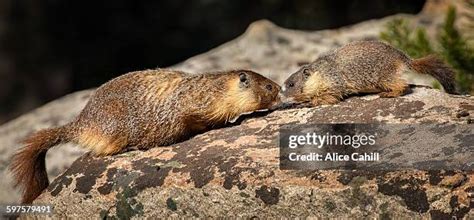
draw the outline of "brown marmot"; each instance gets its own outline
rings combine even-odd
[[[259,74],[248,70],[239,70],[224,72],[193,75],[182,72],[169,70],[147,70],[125,74],[110,81],[98,88],[78,117],[70,123],[60,127],[42,130],[32,135],[24,141],[25,145],[14,157],[10,168],[19,187],[23,190],[22,203],[31,203],[49,184],[45,167],[45,156],[48,149],[61,143],[74,142],[90,150],[96,155],[111,155],[133,149],[146,149],[157,146],[166,146],[186,139],[193,135],[203,132],[217,126],[221,126],[233,118],[243,113],[264,109],[268,109],[279,103],[280,86]]]
[[[441,61],[434,56],[429,56],[419,59],[412,60],[404,53],[387,44],[377,41],[356,41],[348,44],[320,57],[313,62],[304,66],[296,72],[291,75],[285,82],[281,92],[288,98],[287,102],[302,103],[306,103],[314,106],[324,104],[335,104],[351,94],[366,93],[380,93],[380,97],[398,97],[410,91],[408,83],[402,77],[402,72],[411,70],[417,73],[428,74],[432,76],[440,82],[446,92],[451,93],[456,93],[455,88],[454,74],[452,70]]]

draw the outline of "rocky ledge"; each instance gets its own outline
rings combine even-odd
[[[474,218],[473,204],[474,178],[473,171],[414,171],[354,172],[333,170],[319,171],[295,171],[279,169],[278,129],[283,124],[337,123],[342,122],[428,123],[472,125],[474,112],[474,97],[448,95],[437,90],[425,88],[415,88],[413,93],[403,97],[392,99],[382,99],[375,95],[351,98],[337,105],[278,111],[260,117],[248,118],[240,124],[207,132],[184,142],[168,147],[158,147],[145,152],[130,152],[112,157],[94,158],[72,144],[51,149],[47,156],[48,173],[53,181],[48,189],[36,200],[36,204],[54,204],[54,217],[78,216],[99,217],[146,217],[197,216],[294,217],[298,216],[379,218],[392,217]],[[281,28],[267,21],[257,21],[240,37],[206,53],[191,58],[171,68],[193,72],[198,72],[237,68],[246,68],[254,70],[280,83],[300,66],[313,60],[322,53],[351,41],[365,39],[376,39],[386,23],[394,18],[404,18],[415,24],[427,27],[429,36],[440,25],[447,4],[458,2],[450,0],[431,0],[420,15],[397,15],[377,20],[366,21],[355,25],[334,30],[308,31],[292,30]],[[11,175],[6,169],[12,155],[20,146],[19,141],[33,132],[43,128],[61,125],[75,117],[84,106],[93,89],[72,94],[50,103],[1,126],[0,135],[0,203],[6,204],[18,201],[18,193],[12,187]],[[439,157],[444,160],[459,161],[473,160],[472,151],[461,151],[466,144],[472,150],[472,135],[458,141],[459,146],[440,150]],[[410,83],[430,85],[430,81],[411,78]]]
[[[237,38],[203,54],[198,55],[171,67],[177,69],[194,73],[220,70],[245,68],[254,70],[279,83],[283,82],[288,76],[302,65],[312,61],[325,52],[352,41],[366,39],[377,39],[379,34],[384,28],[386,23],[395,18],[404,18],[414,24],[427,27],[429,36],[433,33],[432,29],[436,29],[442,21],[444,12],[449,4],[457,3],[459,1],[447,0],[429,0],[420,14],[416,15],[406,15],[400,14],[376,20],[365,21],[354,25],[333,30],[307,31],[284,29],[266,20],[257,21],[251,24],[246,32]],[[0,126],[0,175],[4,178],[0,178],[0,203],[4,204],[18,202],[19,194],[13,187],[11,174],[7,171],[7,167],[14,152],[21,147],[19,143],[23,138],[40,129],[62,125],[73,119],[84,106],[93,90],[87,90],[74,93],[54,101],[18,118]],[[47,169],[49,177],[53,179],[60,174],[76,159],[85,152],[71,144],[68,145],[51,149],[47,155]],[[407,76],[412,84],[432,85],[432,78],[424,78]]]
[[[209,131],[184,142],[167,147],[157,147],[147,151],[134,151],[114,156],[98,158],[86,154],[73,163],[69,169],[54,180],[48,188],[34,203],[39,204],[53,204],[55,217],[89,216],[94,218],[113,217],[121,218],[136,217],[211,217],[215,216],[266,217],[302,217],[381,218],[385,217],[400,218],[444,218],[454,216],[458,218],[473,218],[474,173],[470,171],[424,171],[414,170],[380,171],[375,172],[326,170],[314,171],[281,170],[279,166],[278,130],[281,125],[288,124],[333,123],[426,123],[471,125],[474,112],[474,97],[449,95],[433,89],[416,87],[412,94],[392,99],[380,98],[376,95],[351,98],[337,105],[276,111],[264,116],[249,118],[237,125]],[[442,156],[455,161],[473,158],[472,144],[474,139],[471,135],[464,138],[459,145],[443,150]],[[467,153],[460,150],[462,144],[472,145]],[[438,131],[445,135],[448,131]]]

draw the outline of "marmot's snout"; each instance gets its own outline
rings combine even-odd
[[[303,93],[303,86],[306,80],[308,79],[311,74],[309,68],[306,65],[299,69],[299,70],[292,74],[290,76],[287,80],[285,80],[282,90],[282,94],[284,95],[286,100],[289,101],[295,99],[301,101],[303,100],[299,100],[299,98]]]
[[[273,102],[269,105],[268,109],[271,110],[278,109],[279,107],[282,103],[285,98],[282,94],[280,89],[276,94],[273,99]]]
[[[281,97],[280,93],[281,89],[280,85],[269,79],[264,77],[261,75],[256,73],[252,73],[253,82],[255,83],[253,89],[253,94],[255,94],[259,104],[259,108],[260,110],[267,109],[271,109],[276,105],[278,105],[281,101]]]
[[[281,91],[282,103],[286,103],[283,105],[292,105],[298,102],[304,102],[303,97],[303,86],[308,77],[305,75],[309,75],[308,73],[309,69],[305,66],[300,69],[294,73],[290,75],[290,76],[283,84]]]
[[[280,104],[282,99],[281,92],[281,87],[277,84],[273,82],[268,82],[264,87],[265,90],[267,94],[263,103],[265,104],[264,108],[268,109],[272,109],[276,106]]]

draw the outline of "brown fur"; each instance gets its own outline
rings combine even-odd
[[[186,139],[195,134],[223,125],[233,118],[243,113],[263,109],[269,109],[279,103],[279,96],[280,87],[270,80],[254,72],[246,70],[239,70],[217,73],[208,73],[196,75],[190,75],[179,71],[163,70],[148,70],[129,73],[114,79],[98,88],[78,117],[71,123],[59,128],[48,129],[40,131],[27,139],[24,146],[14,157],[10,168],[15,178],[17,186],[22,187],[23,193],[22,203],[31,203],[49,184],[45,167],[45,156],[48,149],[58,144],[71,141],[91,150],[94,154],[99,156],[110,155],[134,149],[147,149],[152,147],[169,145]]]
[[[22,199],[22,203],[31,203],[49,184],[45,167],[45,157],[48,149],[60,143],[69,141],[68,135],[63,126],[59,128],[47,129],[39,131],[23,141],[24,147],[13,156],[13,161],[10,168],[13,174],[15,181],[15,186],[19,187],[23,192]]]
[[[430,75],[437,79],[443,87],[447,93],[456,94],[456,90],[454,80],[454,72],[440,59],[433,55],[432,55],[418,59],[412,60],[411,66],[416,72]]]
[[[405,94],[410,91],[408,83],[402,77],[403,72],[407,70],[413,70],[418,73],[431,75],[439,81],[443,86],[446,92],[451,93],[455,93],[455,87],[453,71],[440,60],[433,56],[412,60],[407,55],[396,49],[384,43],[376,41],[358,41],[346,45],[320,57],[312,63],[305,66],[290,76],[284,83],[283,93],[287,98],[287,102],[306,103],[313,105],[334,104],[340,101],[344,98],[353,94],[364,93],[380,93],[380,97],[397,97]]]

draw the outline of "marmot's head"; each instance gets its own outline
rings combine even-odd
[[[285,81],[282,89],[282,93],[285,98],[285,102],[303,103],[308,102],[317,97],[320,93],[328,88],[330,82],[326,81],[329,79],[323,79],[322,72],[327,70],[331,68],[331,64],[329,60],[325,57],[321,57],[312,63],[304,66],[294,73]]]
[[[227,85],[221,85],[227,87],[227,89],[223,90],[222,99],[217,99],[220,101],[215,104],[216,107],[213,113],[214,117],[220,118],[228,121],[242,114],[259,110],[266,110],[271,109],[281,103],[280,96],[280,86],[271,80],[255,72],[247,70],[235,70],[225,74]]]
[[[236,108],[240,108],[244,111],[253,111],[263,109],[269,109],[280,102],[279,94],[281,89],[280,86],[271,80],[255,72],[247,70],[238,70],[232,72],[233,80],[230,81],[231,85],[229,85],[229,94],[235,102]]]

